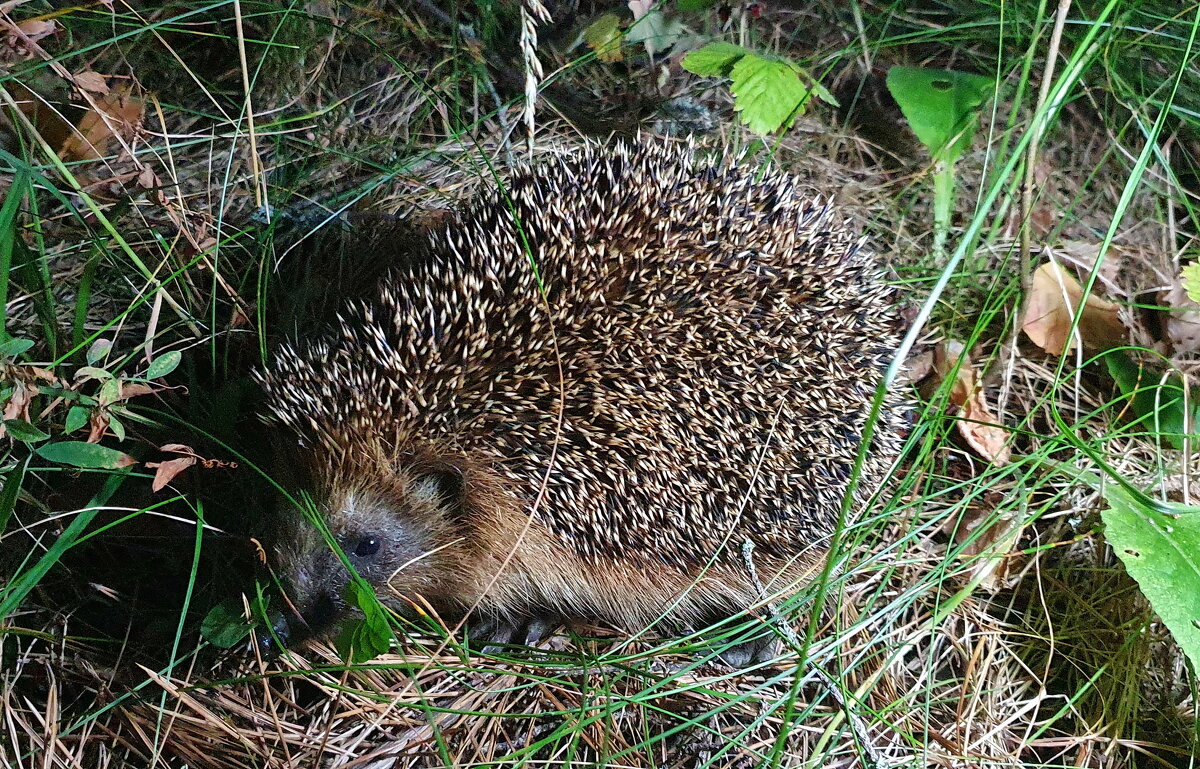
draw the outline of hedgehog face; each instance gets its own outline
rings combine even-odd
[[[417,595],[434,601],[455,588],[444,583],[448,574],[454,573],[438,548],[447,543],[458,492],[458,480],[445,473],[411,476],[402,473],[385,484],[330,493],[321,506],[327,528],[354,571],[371,585],[382,602],[402,613]],[[315,527],[306,523],[277,549],[278,571],[290,604],[289,626],[296,636],[329,634],[339,623],[359,612],[346,601],[346,589],[351,576],[338,553]]]

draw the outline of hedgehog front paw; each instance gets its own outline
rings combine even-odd
[[[728,665],[735,668],[745,668],[754,665],[767,663],[779,657],[781,653],[781,643],[779,637],[772,633],[768,633],[746,641],[728,646],[717,652],[717,656]]]
[[[478,649],[485,654],[492,654],[502,650],[507,645],[534,646],[546,638],[557,623],[547,617],[535,615],[519,617],[483,617],[469,624],[468,635],[471,646]]]

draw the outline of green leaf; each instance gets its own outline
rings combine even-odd
[[[688,53],[681,62],[682,67],[686,70],[700,76],[727,76],[730,70],[736,62],[749,52],[740,46],[724,42],[714,42]]]
[[[1196,261],[1184,267],[1181,276],[1181,282],[1189,299],[1195,302],[1200,302],[1200,261]]]
[[[213,607],[201,622],[201,634],[211,644],[219,648],[232,648],[248,636],[255,624],[247,620],[241,607],[230,600]]]
[[[65,419],[64,432],[68,433],[72,433],[86,425],[88,421],[90,413],[88,409],[80,406],[73,406],[69,409]]]
[[[1138,425],[1176,449],[1184,449],[1187,435],[1195,435],[1197,421],[1200,417],[1200,391],[1185,392],[1183,378],[1175,372],[1164,376],[1136,363],[1124,351],[1114,350],[1104,356],[1108,371],[1125,397],[1118,404],[1133,425]],[[1188,420],[1188,408],[1192,414]]]
[[[343,659],[352,664],[357,664],[369,661],[388,651],[391,647],[394,637],[386,610],[382,607],[370,585],[360,577],[353,577],[346,587],[346,601],[363,611],[363,619],[349,622],[344,625],[342,631],[335,640],[335,646]]]
[[[75,379],[90,378],[100,380],[109,380],[113,378],[112,374],[106,370],[97,367],[89,366],[82,366],[75,373]]]
[[[178,351],[170,351],[159,356],[152,361],[145,374],[145,378],[150,380],[160,378],[166,376],[175,370],[181,362],[181,353]]]
[[[114,378],[104,381],[100,388],[98,395],[99,401],[102,405],[107,405],[119,402],[121,398],[121,390],[119,381]]]
[[[23,460],[18,462],[5,477],[3,487],[0,491],[0,534],[4,533],[14,509],[29,461],[29,457],[27,455]]]
[[[583,39],[586,45],[595,52],[598,59],[605,62],[614,62],[621,61],[623,57],[622,48],[622,37],[619,17],[612,13],[604,13],[586,28],[583,34]]]
[[[37,427],[26,421],[17,419],[4,420],[3,423],[8,434],[13,438],[20,441],[28,443],[38,442],[49,439],[50,435]]]
[[[743,121],[756,133],[766,135],[790,124],[814,93],[813,89],[801,82],[796,65],[786,61],[766,59],[752,53],[747,53],[731,68],[732,91],[735,98],[735,111],[739,112]]]
[[[886,82],[889,90],[917,137],[928,149],[934,159],[952,164],[970,144],[978,123],[976,115],[979,109],[994,92],[995,82],[992,78],[956,71],[896,66],[889,70]]]
[[[112,345],[112,341],[105,338],[97,338],[89,348],[86,354],[86,360],[89,365],[94,365],[106,356],[111,349]]]
[[[80,441],[61,441],[38,447],[34,452],[48,461],[80,468],[109,469],[118,469],[136,464],[136,460],[124,453],[108,447]]]
[[[12,338],[0,344],[0,358],[14,358],[29,350],[34,345],[34,341],[17,338]]]
[[[124,426],[110,410],[107,415],[109,424],[108,427],[113,433],[119,442],[123,442],[126,438],[126,430]]]
[[[1200,670],[1200,508],[1171,503],[1156,503],[1156,510],[1120,485],[1107,484],[1104,495],[1110,507],[1102,512],[1106,537],[1159,616],[1190,659],[1195,670]]]

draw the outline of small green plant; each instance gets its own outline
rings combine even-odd
[[[714,42],[689,53],[681,62],[684,68],[696,75],[730,78],[735,110],[745,124],[758,134],[765,135],[790,127],[805,110],[814,96],[827,103],[837,106],[837,100],[804,68],[789,59],[756,52],[727,42]]]
[[[992,78],[956,71],[897,66],[890,69],[887,76],[887,86],[918,139],[927,147],[933,161],[934,197],[934,253],[939,261],[944,261],[945,245],[950,227],[955,185],[954,166],[957,160],[970,145],[978,125],[978,114],[981,107],[994,92],[995,82]]]
[[[1115,350],[1105,354],[1104,359],[1109,373],[1121,391],[1122,397],[1118,404],[1127,422],[1142,429],[1158,442],[1169,447],[1182,450],[1186,447],[1186,440],[1196,432],[1197,420],[1200,416],[1200,392],[1188,387],[1180,374],[1175,372],[1161,374],[1135,362],[1123,351]]]
[[[1154,609],[1187,655],[1195,669],[1200,669],[1200,507],[1149,499],[1116,483],[1106,484],[1104,495],[1109,507],[1102,512],[1107,539]]]

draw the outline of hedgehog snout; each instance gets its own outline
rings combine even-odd
[[[283,585],[288,602],[287,621],[291,637],[296,638],[322,634],[330,629],[339,619],[344,603],[342,595],[349,581],[349,574],[336,555],[325,546],[306,553],[304,562],[297,564],[284,576]]]

